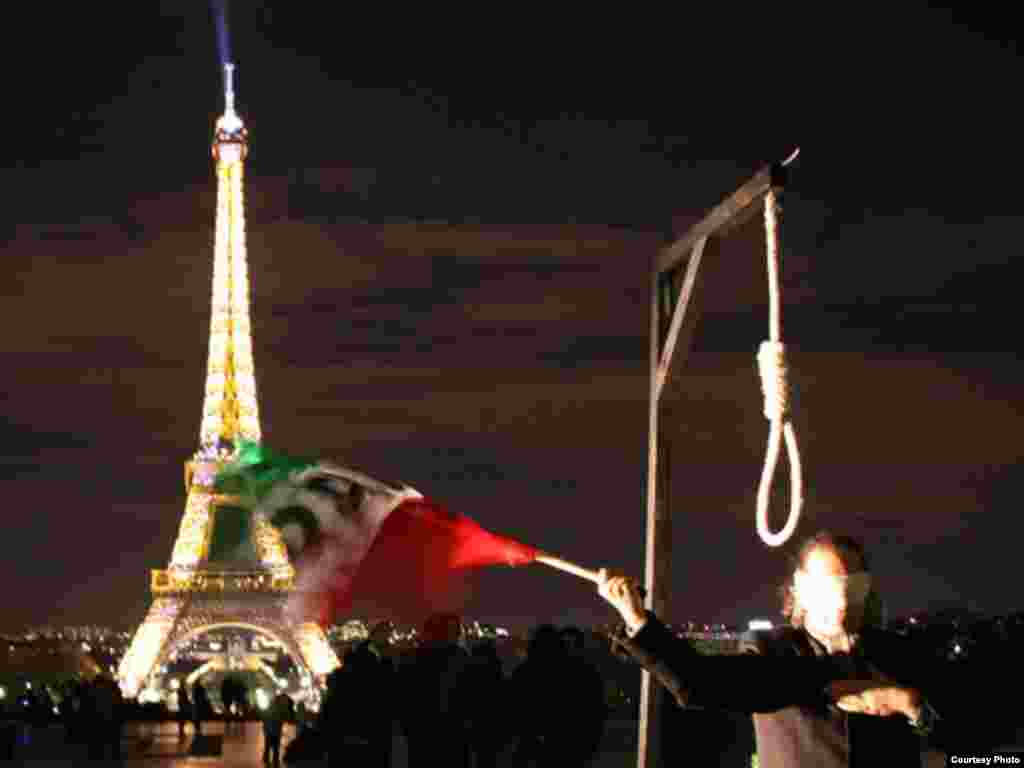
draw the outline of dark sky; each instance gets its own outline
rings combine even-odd
[[[800,145],[783,217],[783,324],[800,399],[795,421],[805,458],[807,505],[801,535],[825,526],[862,535],[893,613],[952,603],[998,613],[1023,607],[1008,569],[1019,556],[1020,413],[1019,300],[1009,261],[1020,252],[1019,48],[1002,20],[937,9],[880,16],[679,18],[545,15],[369,18],[295,3],[248,2],[229,11],[239,108],[252,133],[247,182],[255,357],[265,439],[277,447],[333,457],[406,481],[486,525],[590,566],[614,565],[641,576],[643,555],[649,267],[656,251],[759,169]],[[55,25],[53,8],[23,9],[8,24],[8,50],[2,210],[0,488],[8,521],[0,561],[5,594],[0,629],[46,622],[134,624],[149,606],[148,570],[167,566],[183,508],[182,463],[197,447],[209,317],[214,189],[208,140],[222,101],[214,26],[206,5],[166,2],[70,11]],[[768,330],[761,232],[756,221],[708,251],[700,293],[703,312],[691,355],[669,393],[663,418],[673,426],[674,618],[734,622],[774,613],[786,554],[761,545],[754,530],[754,496],[766,435],[753,353]],[[469,615],[503,622],[603,621],[611,615],[589,584],[537,567],[481,572]]]

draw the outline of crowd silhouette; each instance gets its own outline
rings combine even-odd
[[[119,761],[121,757],[122,726],[126,716],[126,706],[119,687],[112,677],[101,675],[91,680],[80,679],[67,682],[60,691],[60,703],[56,706],[45,686],[34,687],[29,693],[26,713],[28,722],[35,726],[44,726],[51,721],[54,710],[64,725],[66,742],[84,745],[89,761]]]
[[[242,727],[232,727],[244,717],[262,720],[263,761],[270,765],[311,763],[389,768],[396,739],[404,744],[410,767],[442,764],[456,768],[492,768],[512,762],[518,766],[584,766],[597,751],[607,710],[603,677],[585,656],[586,634],[575,627],[537,626],[522,661],[508,674],[496,641],[487,639],[470,642],[457,615],[439,614],[426,620],[414,648],[398,655],[379,631],[343,654],[343,664],[328,676],[318,712],[280,692],[262,709],[247,701],[247,691],[220,689],[222,712],[215,711],[208,688],[199,681],[181,683],[175,691],[176,709],[172,714],[163,703],[142,705],[123,699],[116,681],[108,675],[67,684],[56,705],[45,686],[37,686],[26,694],[25,720],[44,727],[58,717],[63,724],[67,744],[80,745],[90,761],[119,763],[125,722],[132,720],[176,722],[179,740],[192,736],[192,746],[211,734],[210,720],[224,721],[224,737],[244,737]],[[295,737],[284,745],[283,734],[287,723],[295,724]]]
[[[597,752],[607,711],[604,679],[584,653],[586,637],[580,629],[543,625],[535,629],[524,660],[508,675],[493,639],[470,644],[465,640],[459,616],[439,613],[426,621],[416,648],[396,661],[369,639],[346,652],[343,665],[328,676],[326,694],[316,723],[304,727],[286,751],[285,762],[298,764],[326,757],[328,765],[354,765],[383,768],[391,765],[395,728],[405,741],[409,768],[442,764],[456,768],[496,768],[503,753],[517,766],[585,766]]]

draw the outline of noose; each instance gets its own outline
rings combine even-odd
[[[781,340],[777,203],[774,189],[770,188],[765,197],[764,209],[769,297],[769,339],[761,344],[757,357],[764,399],[764,413],[770,424],[765,460],[757,495],[757,531],[763,542],[772,547],[782,546],[792,535],[798,522],[802,504],[802,472],[795,431],[789,417],[789,397],[784,345]],[[779,532],[771,532],[768,523],[768,510],[771,488],[779,456],[780,444],[784,439],[790,464],[790,507],[788,521]],[[790,163],[796,157],[795,153],[783,165]]]

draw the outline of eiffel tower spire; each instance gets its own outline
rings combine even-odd
[[[244,162],[248,153],[248,132],[234,108],[233,63],[225,65],[225,110],[216,123],[211,150],[216,163],[217,197],[214,244],[214,258],[208,362],[198,453],[186,464],[185,483],[188,498],[185,514],[172,555],[171,569],[194,569],[209,560],[215,525],[228,517],[226,512],[217,520],[217,500],[211,486],[219,463],[234,456],[240,440],[260,441],[260,430],[249,314],[249,284],[245,235]],[[294,574],[278,531],[265,523],[257,522],[248,540],[255,546],[255,552],[247,552],[248,560],[257,559],[260,566],[276,570],[278,576],[290,578]]]
[[[248,132],[234,109],[233,65],[225,64],[225,111],[216,123],[212,149],[216,165],[217,191],[212,302],[207,374],[198,452],[185,463],[185,510],[167,570],[152,570],[150,585],[154,600],[120,665],[118,675],[124,695],[134,698],[146,685],[158,689],[162,676],[161,667],[180,644],[214,626],[239,626],[259,629],[279,641],[314,687],[305,692],[315,700],[328,672],[339,665],[322,629],[313,622],[298,623],[284,615],[285,600],[294,587],[295,573],[279,531],[213,489],[215,473],[237,453],[240,440],[259,441],[260,431],[251,338],[243,188],[244,161],[248,151]]]
[[[217,197],[212,302],[207,375],[200,436],[201,451],[208,455],[221,449],[231,450],[240,440],[260,441],[260,429],[254,370],[249,313],[249,287],[245,232],[244,191],[244,161],[248,151],[248,138],[245,126],[234,110],[233,64],[225,64],[225,112],[217,121],[212,151],[217,163]]]

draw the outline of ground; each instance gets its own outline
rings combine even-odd
[[[234,726],[227,734],[223,723],[208,723],[203,731],[211,737],[200,743],[195,742],[190,724],[184,740],[179,738],[177,725],[173,723],[131,724],[123,732],[124,765],[167,768],[204,767],[256,768],[262,766],[263,737],[260,723],[250,723]],[[62,726],[52,726],[34,730],[18,745],[15,762],[5,765],[48,766],[73,766],[85,763],[84,751],[64,744]],[[633,768],[636,764],[636,723],[628,720],[613,720],[608,723],[601,753],[591,768]],[[393,768],[407,768],[407,759],[401,738],[396,738]],[[945,765],[944,755],[927,755],[925,768]],[[294,727],[286,726],[282,743],[282,752],[294,735]],[[1019,745],[1024,745],[1024,729],[1017,740]],[[1008,749],[1021,750],[1022,746],[1015,746]]]

